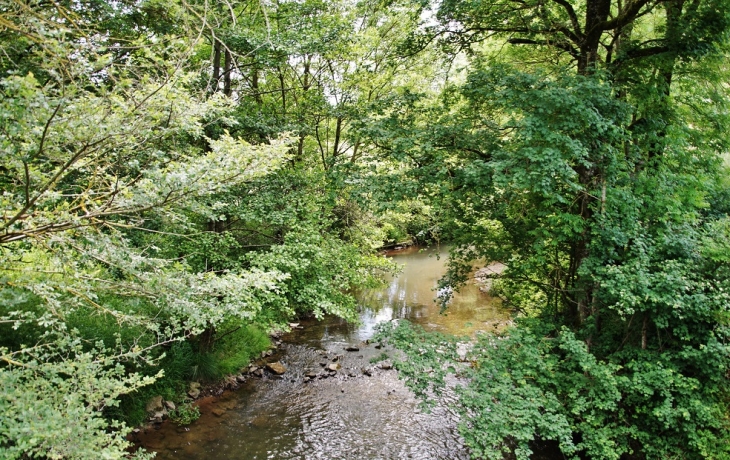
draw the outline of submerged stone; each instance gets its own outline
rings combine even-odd
[[[282,365],[282,364],[278,362],[273,362],[275,363],[269,363],[266,365],[267,369],[277,375],[280,375],[286,372],[286,367]]]

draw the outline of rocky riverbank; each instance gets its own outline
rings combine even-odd
[[[200,409],[200,419],[188,426],[176,426],[168,420],[150,424],[132,438],[140,445],[158,453],[159,459],[203,459],[311,458],[315,451],[322,458],[446,458],[466,459],[456,431],[453,415],[443,411],[425,415],[418,410],[418,403],[398,378],[389,359],[391,352],[365,340],[350,341],[341,339],[353,327],[335,318],[322,321],[303,321],[303,329],[295,329],[281,336],[282,343],[268,356],[260,358],[231,382],[203,388],[195,405]]]
[[[382,346],[365,341],[355,344],[349,344],[331,352],[322,349],[316,350],[318,356],[317,365],[311,365],[306,369],[291,369],[282,361],[285,355],[282,339],[290,341],[305,327],[299,323],[291,323],[289,332],[272,335],[272,348],[262,353],[260,357],[238,373],[212,383],[190,382],[186,395],[186,402],[196,409],[198,415],[202,418],[208,415],[220,417],[230,408],[229,400],[232,393],[247,385],[251,386],[251,380],[283,380],[288,378],[292,381],[304,385],[318,380],[331,379],[347,380],[362,377],[373,377],[380,372],[393,370],[392,361],[384,359],[378,362],[373,356]],[[164,400],[162,396],[155,396],[147,403],[148,423],[133,430],[128,438],[140,446],[154,447],[156,443],[148,441],[160,430],[170,431],[170,425],[176,425],[175,433],[186,433],[198,426],[194,419],[185,425],[175,419],[175,413],[180,409],[180,404]],[[369,357],[370,361],[365,361],[365,354]]]

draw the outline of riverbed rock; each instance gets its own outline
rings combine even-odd
[[[146,412],[151,413],[162,411],[163,407],[163,400],[162,396],[157,395],[159,396],[155,396],[149,400],[146,406]]]
[[[342,366],[338,363],[332,363],[327,366],[327,369],[330,371],[334,371],[334,372],[338,371],[341,367]]]
[[[165,401],[165,406],[168,411],[172,411],[176,410],[176,405],[171,401]]]
[[[262,377],[263,375],[263,369],[259,368],[257,368],[254,372],[253,370],[253,375],[257,377]]]
[[[224,415],[226,411],[223,409],[219,408],[215,408],[211,411],[216,417],[220,417]]]
[[[499,278],[502,272],[506,269],[506,265],[498,262],[495,262],[486,267],[481,268],[474,273],[474,278],[478,285],[481,292],[490,293],[495,278]]]
[[[273,362],[275,363],[269,363],[266,365],[267,369],[277,375],[280,375],[285,373],[286,371],[286,367],[282,365],[282,364],[278,362]]]
[[[196,382],[191,382],[189,386],[189,390],[187,394],[193,399],[197,399],[200,395],[200,383]]]
[[[243,375],[238,375],[236,378],[236,379],[238,382],[239,383],[243,383],[247,380],[245,376]]]
[[[310,371],[305,374],[305,376],[309,378],[316,378],[318,374],[318,373],[314,371]]]
[[[355,352],[360,351],[360,348],[358,346],[350,345],[345,348],[346,351],[351,352]]]
[[[386,361],[379,364],[379,367],[384,370],[389,370],[393,368],[392,364],[391,363]]]
[[[369,377],[373,375],[373,370],[370,368],[362,368],[362,374],[367,376]]]

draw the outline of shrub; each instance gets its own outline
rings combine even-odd
[[[200,412],[198,407],[193,405],[189,403],[179,405],[173,412],[172,410],[169,414],[170,420],[174,423],[178,425],[188,425],[200,418]]]

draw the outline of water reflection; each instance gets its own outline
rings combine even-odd
[[[493,329],[509,319],[509,312],[502,308],[501,301],[480,290],[478,285],[472,280],[455,292],[452,300],[443,314],[440,313],[440,304],[435,302],[437,281],[446,273],[445,263],[448,256],[448,248],[442,246],[425,249],[414,247],[391,253],[392,259],[402,265],[402,271],[398,276],[387,278],[387,286],[383,289],[370,290],[359,294],[362,324],[357,330],[357,339],[364,340],[372,336],[376,323],[397,318],[405,318],[428,329],[456,335],[473,335],[476,331]]]
[[[157,452],[160,459],[213,460],[256,459],[467,459],[468,455],[456,428],[458,421],[444,401],[430,413],[420,412],[418,403],[393,371],[376,369],[369,375],[362,371],[374,368],[370,360],[384,352],[362,342],[372,337],[376,323],[397,318],[406,318],[429,329],[461,335],[490,328],[510,317],[496,301],[470,283],[455,295],[445,315],[439,315],[439,306],[433,302],[437,280],[445,273],[446,248],[423,250],[412,248],[392,254],[393,259],[404,266],[402,273],[389,279],[385,288],[360,293],[361,322],[355,326],[336,318],[320,321],[302,320],[303,329],[284,335],[281,354],[275,358],[288,368],[282,379],[251,379],[238,391],[226,394],[218,400],[203,400],[199,406],[203,417],[186,430],[167,423],[141,436],[142,445]],[[334,377],[306,382],[306,373],[318,371],[336,358],[342,367]],[[357,344],[362,348],[357,352],[346,352],[345,347]]]

